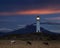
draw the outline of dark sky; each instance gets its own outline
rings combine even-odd
[[[24,14],[49,14],[60,13],[60,0],[0,0],[0,15],[14,15],[19,14],[17,15]]]

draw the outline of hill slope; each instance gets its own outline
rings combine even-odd
[[[41,27],[40,30],[42,31],[40,33],[36,33],[36,26],[34,25],[28,25],[24,28],[20,29],[7,33],[5,33],[5,35],[1,38],[9,38],[7,39],[12,38],[25,38],[26,39],[31,38],[31,39],[39,37],[48,37],[54,39],[59,39],[60,38],[60,34],[57,34],[49,31]]]

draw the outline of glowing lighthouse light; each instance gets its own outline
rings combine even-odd
[[[37,16],[37,20],[40,20],[39,16],[38,18]]]
[[[36,18],[37,23],[36,21],[36,32],[40,32],[40,17],[38,15]]]

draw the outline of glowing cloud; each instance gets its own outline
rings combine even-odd
[[[41,10],[42,9],[38,10],[29,10],[23,11],[11,12],[0,12],[0,15],[26,15],[37,14],[51,14],[60,13],[60,10],[53,10],[45,9]]]
[[[17,14],[51,14],[60,13],[60,10],[55,10],[57,11],[53,10],[29,10],[27,11],[17,12]]]

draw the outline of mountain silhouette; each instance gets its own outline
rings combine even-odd
[[[14,31],[5,33],[1,32],[0,33],[0,38],[2,38],[6,37],[10,38],[14,36],[18,36],[16,37],[19,38],[17,37],[22,38],[23,35],[26,39],[26,37],[30,36],[34,38],[36,35],[36,26],[32,24],[30,25],[28,25],[24,28],[19,29]],[[40,31],[42,32],[39,33],[39,37],[41,34],[40,33],[42,33],[44,37],[47,36],[45,37],[49,36],[49,38],[55,39],[59,38],[58,39],[60,38],[60,34],[52,32],[49,31],[41,27],[40,26]],[[28,36],[27,35],[28,33]],[[21,35],[22,35],[22,36],[21,37]]]
[[[35,33],[36,31],[36,26],[33,24],[29,25],[28,25],[24,28],[19,29],[8,33],[9,34],[24,34]],[[59,34],[57,33],[51,32],[47,30],[42,27],[40,27],[40,31],[45,34]]]
[[[9,34],[24,34],[35,33],[36,31],[36,26],[33,24],[29,25],[28,25],[24,28],[20,28],[22,29],[15,30],[11,32],[7,32],[3,33],[5,32],[0,32],[0,35],[2,35],[6,34],[4,35]],[[51,32],[47,30],[42,27],[40,27],[40,31],[45,34],[59,34],[57,33]]]
[[[4,32],[0,32],[0,36],[3,36],[5,33]]]

